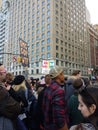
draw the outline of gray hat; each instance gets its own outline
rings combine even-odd
[[[57,67],[52,68],[49,72],[50,77],[53,78],[57,77],[62,71],[63,73],[63,68],[61,67],[55,66]]]

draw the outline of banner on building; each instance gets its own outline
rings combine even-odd
[[[20,51],[21,62],[24,67],[29,67],[29,61],[28,52],[28,48],[27,44],[24,40],[20,39],[19,38]]]
[[[49,60],[43,60],[42,63],[42,74],[48,74],[50,70],[50,69],[54,67],[54,61],[52,60],[47,61]]]

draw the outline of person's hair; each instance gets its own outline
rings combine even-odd
[[[81,78],[77,78],[79,79],[75,79],[73,82],[73,87],[76,89],[78,89],[82,87],[83,85],[83,80],[82,82]]]
[[[85,86],[89,86],[90,85],[90,81],[89,78],[86,78],[82,77],[82,78],[84,82]]]
[[[46,73],[45,78],[50,77],[50,76],[51,75],[47,74]]]
[[[12,82],[14,79],[14,74],[9,72],[6,74],[6,81],[8,82]]]
[[[68,77],[65,77],[65,81],[67,81]]]
[[[1,66],[4,64],[0,63],[0,67]]]
[[[90,108],[92,104],[95,104],[96,105],[96,109],[94,113],[94,115],[98,116],[98,85],[97,87],[92,86],[86,87],[81,91],[79,93],[80,97],[81,96],[84,103],[87,107],[89,111],[89,106]]]
[[[72,74],[72,76],[75,76],[81,72],[80,70],[74,70]]]
[[[45,76],[45,84],[50,84],[51,80],[51,78],[49,74],[48,74],[46,75]]]
[[[75,130],[83,130],[83,127],[81,123],[77,125]]]

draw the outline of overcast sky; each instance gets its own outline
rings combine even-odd
[[[98,0],[84,0],[86,1],[86,5],[90,13],[91,19],[91,23],[94,24],[98,24]]]

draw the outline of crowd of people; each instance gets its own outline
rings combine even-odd
[[[49,74],[47,74],[39,79],[39,78],[35,79],[32,77],[28,79],[26,79],[24,75],[15,75],[11,72],[7,72],[6,69],[3,64],[0,64],[0,130],[98,130],[98,85],[94,85],[87,79],[82,78],[80,70],[74,70],[72,74],[72,75],[67,78],[64,76],[64,72],[62,67],[58,67],[56,66],[49,71]]]

